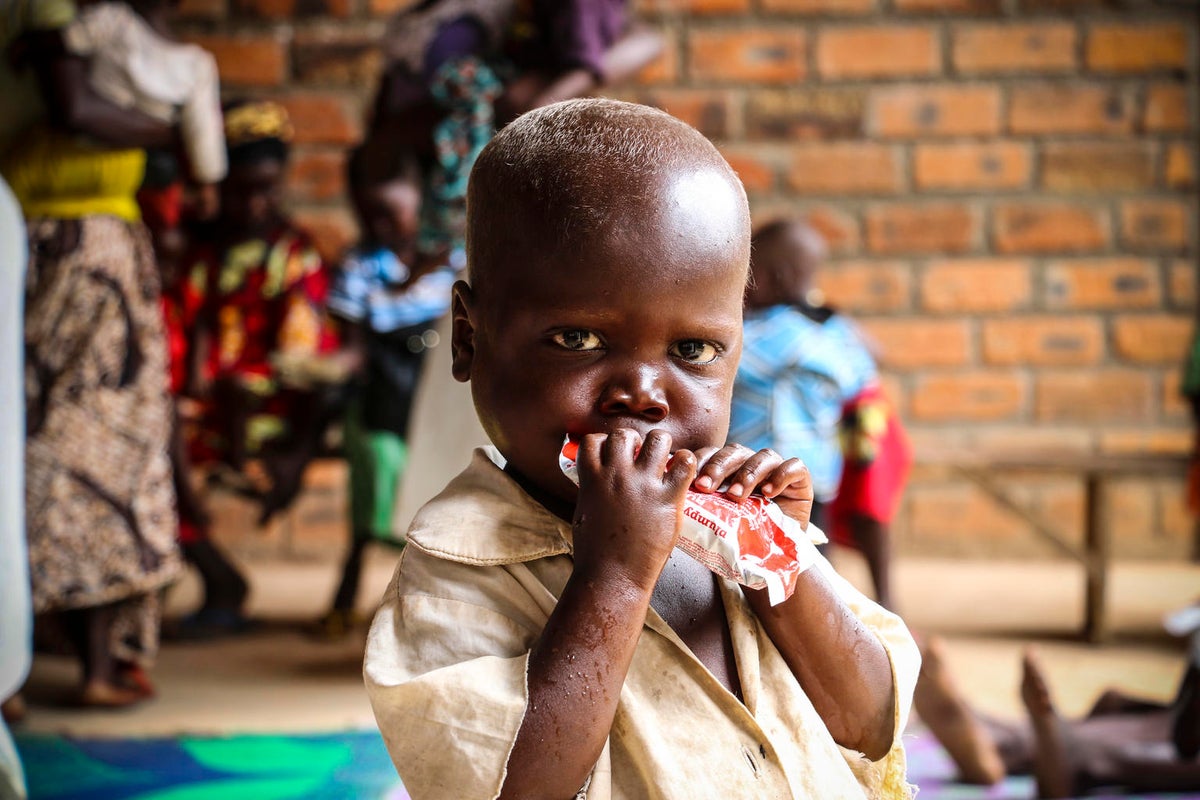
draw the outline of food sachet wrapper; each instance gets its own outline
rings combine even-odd
[[[739,503],[719,493],[704,493],[688,489],[686,495],[678,547],[718,575],[755,589],[766,589],[771,605],[776,605],[792,595],[799,575],[811,566],[819,556],[816,545],[827,542],[825,535],[811,523],[805,531],[797,521],[786,515],[776,503],[755,494]],[[578,486],[579,480],[577,466],[578,443],[568,437],[560,451],[559,464],[564,474]]]

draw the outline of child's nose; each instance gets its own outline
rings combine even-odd
[[[657,370],[648,365],[642,365],[609,382],[601,398],[600,411],[607,415],[624,415],[637,416],[653,422],[660,422],[669,415],[669,407],[665,391]]]

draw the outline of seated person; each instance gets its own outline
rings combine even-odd
[[[1073,720],[1057,713],[1041,664],[1033,653],[1026,653],[1022,666],[1021,696],[1028,715],[1026,720],[1004,720],[973,709],[967,703],[948,668],[941,640],[932,636],[922,647],[923,663],[914,701],[918,714],[952,758],[964,782],[989,785],[1003,780],[1007,774],[1034,774],[1039,798],[1069,798],[1104,785],[1137,792],[1176,792],[1200,790],[1200,614],[1200,605],[1191,606],[1168,617],[1167,631],[1179,636],[1190,636],[1188,662],[1175,699],[1168,704],[1131,696],[1114,688],[1104,692],[1085,716]]]
[[[228,483],[262,501],[261,524],[288,505],[298,492],[304,468],[317,452],[333,410],[326,394],[306,381],[296,381],[277,367],[282,362],[331,352],[337,348],[337,337],[324,312],[330,274],[310,238],[287,219],[279,206],[292,130],[285,110],[274,102],[262,101],[231,106],[224,114],[230,173],[222,184],[219,216],[194,235],[177,285],[171,288],[177,312],[170,317],[188,333],[184,407],[192,409],[183,423],[186,447],[177,449],[195,466],[207,466]],[[204,514],[181,520],[181,539],[185,553],[201,573],[205,586],[204,607],[183,626],[198,635],[236,629],[245,623],[240,614],[246,591],[245,581],[207,536]],[[181,511],[196,510],[201,505],[181,492]],[[178,470],[187,476],[190,465],[180,464]]]
[[[917,648],[903,623],[852,588],[815,552],[790,597],[771,607],[765,590],[742,589],[676,549],[688,490],[740,503],[759,494],[804,527],[813,496],[806,468],[795,459],[726,442],[730,393],[741,347],[742,301],[750,254],[749,210],[741,183],[713,146],[686,124],[651,108],[606,100],[575,100],[529,112],[501,131],[482,152],[470,177],[468,230],[470,283],[455,284],[452,345],[454,377],[471,383],[476,408],[495,449],[478,452],[472,465],[420,511],[368,639],[364,670],[368,692],[388,750],[408,790],[416,797],[543,797],[700,798],[761,797],[910,798],[900,740],[917,671]],[[562,473],[558,456],[567,435],[579,439],[578,488]]]

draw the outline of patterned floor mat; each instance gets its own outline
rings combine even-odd
[[[303,735],[257,735],[132,739],[80,739],[44,734],[17,734],[16,739],[26,770],[31,800],[317,800],[410,800],[395,772],[377,730]],[[954,767],[936,741],[923,729],[906,735],[910,782],[919,787],[919,800],[1030,800],[1035,794],[1032,778],[1015,776],[994,787],[969,786],[954,782]],[[1200,794],[1125,795],[1097,793],[1088,797],[1109,800],[1200,800]]]

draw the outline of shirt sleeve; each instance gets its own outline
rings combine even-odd
[[[121,31],[138,22],[129,16],[134,13],[121,3],[102,3],[84,9],[62,31],[64,45],[68,52],[80,56],[88,56],[105,47],[116,44]]]
[[[182,108],[180,119],[180,127],[184,145],[193,177],[199,183],[209,184],[221,181],[227,174],[227,157],[220,103],[218,71],[215,59],[207,52],[198,49],[198,56],[195,60],[195,83]]]
[[[893,741],[888,753],[881,760],[872,762],[856,751],[840,748],[850,767],[871,798],[912,798],[912,790],[907,782],[906,756],[901,738],[907,726],[921,662],[918,646],[902,619],[866,597],[837,572],[827,560],[820,558],[815,565],[850,609],[877,637],[887,653],[891,668],[895,703],[893,711]]]
[[[352,254],[346,257],[334,273],[330,287],[327,304],[331,313],[351,322],[363,322],[368,317],[370,293],[375,282],[372,278],[371,259],[364,255]]]
[[[504,781],[508,758],[523,719],[527,700],[526,676],[528,653],[537,634],[530,623],[503,609],[526,592],[505,568],[464,565],[433,557],[409,543],[371,627],[364,661],[364,677],[368,695],[388,751],[409,793],[424,800],[497,797]]]

